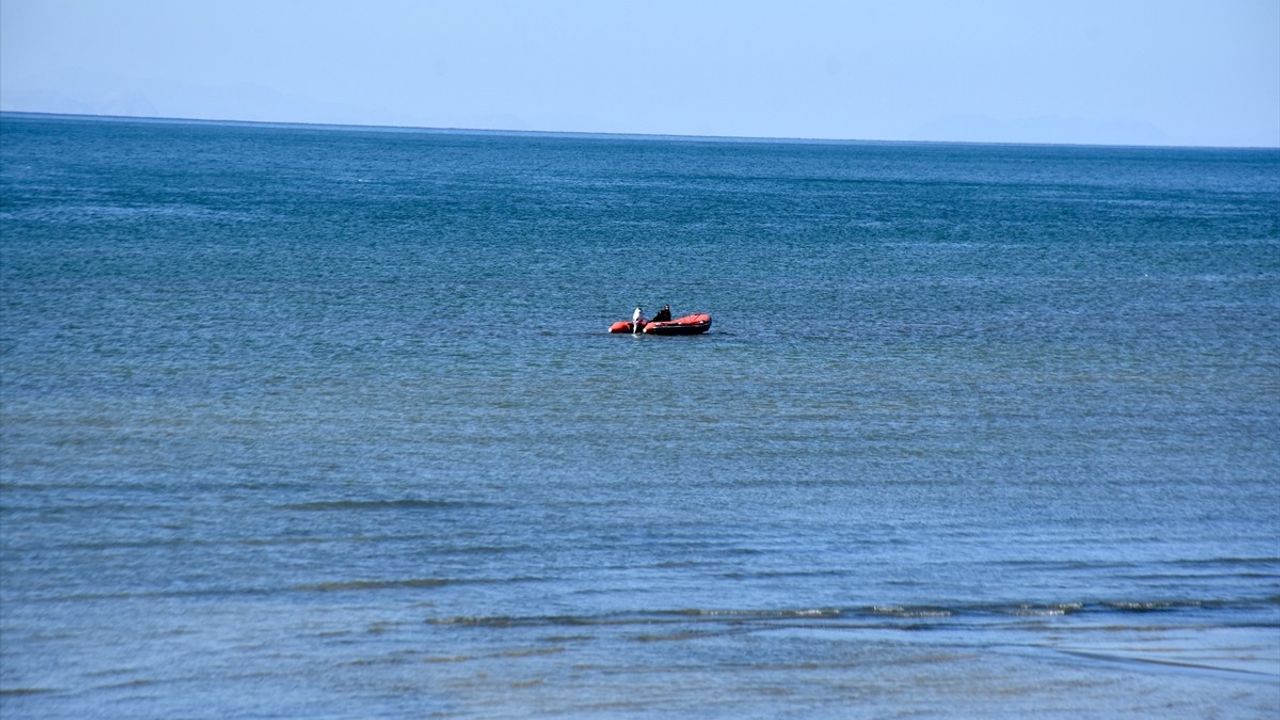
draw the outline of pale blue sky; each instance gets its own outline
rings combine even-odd
[[[565,131],[904,140],[1280,146],[1280,0],[1000,0],[965,2],[938,0],[635,0],[529,0],[0,0],[0,109],[9,110],[326,123]]]

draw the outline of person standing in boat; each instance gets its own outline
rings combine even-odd
[[[632,328],[633,326],[633,334],[638,334],[640,331],[643,318],[643,312],[641,307],[637,306],[633,313]]]
[[[663,322],[670,321],[672,318],[671,310],[669,304],[663,306],[661,310],[652,318],[651,322]]]

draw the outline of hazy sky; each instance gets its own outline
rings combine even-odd
[[[1280,0],[935,0],[634,0],[0,0],[0,110],[356,124],[605,132],[870,139],[1280,146]]]

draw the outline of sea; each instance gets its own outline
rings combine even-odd
[[[477,132],[1,114],[0,129],[0,717],[69,718],[1274,718],[1280,715],[1280,150],[799,141]],[[675,314],[711,313],[711,331],[692,337],[609,335],[609,324],[669,303]]]

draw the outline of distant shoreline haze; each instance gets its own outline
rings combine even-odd
[[[1128,143],[1046,142],[1030,140],[966,139],[943,140],[783,137],[596,132],[568,130],[539,130],[488,128],[439,127],[405,125],[358,124],[265,120],[72,113],[0,109],[0,120],[5,116],[44,118],[90,119],[108,121],[133,121],[158,123],[261,126],[286,128],[290,127],[383,132],[420,132],[461,134],[559,137],[580,139],[601,138],[615,138],[702,142],[729,142],[752,143],[907,145],[931,144],[948,145],[1018,145],[1034,146],[1196,149],[1237,149],[1280,150],[1280,146],[1220,145],[1188,145]]]

